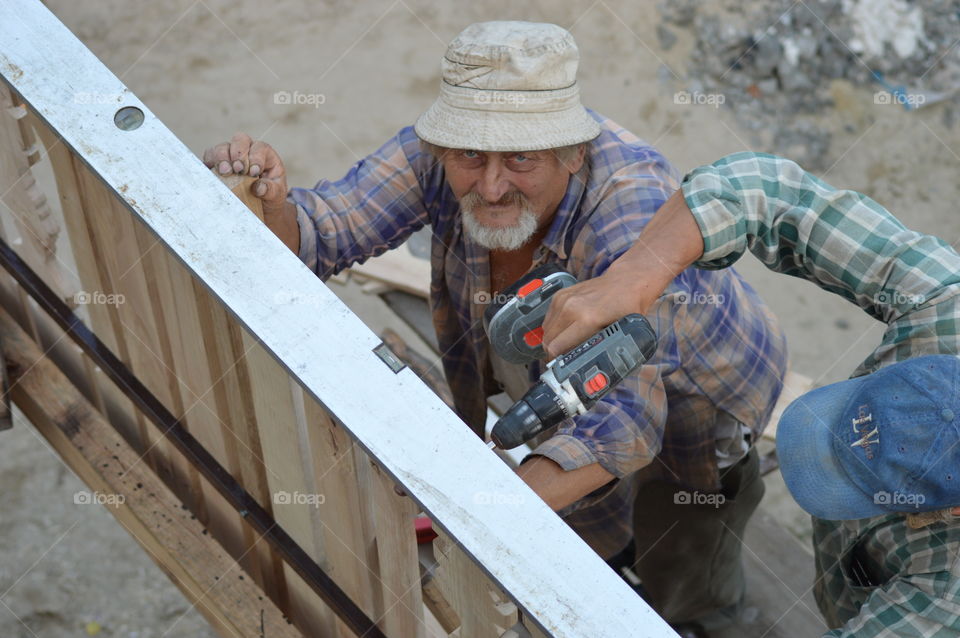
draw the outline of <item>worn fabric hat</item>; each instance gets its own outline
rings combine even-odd
[[[600,134],[600,126],[581,104],[576,77],[579,54],[571,33],[556,25],[515,21],[496,21],[470,25],[451,42],[441,63],[442,80],[439,99],[416,120],[415,131],[421,139],[442,147],[490,151],[528,151],[562,147],[591,140]]]
[[[914,513],[960,506],[960,358],[949,355],[929,355],[894,364],[868,375],[826,386],[801,396],[786,409],[777,428],[777,451],[785,483],[799,505],[814,516],[828,520],[853,520],[897,512]]]

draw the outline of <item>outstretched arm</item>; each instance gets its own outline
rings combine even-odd
[[[663,206],[638,239],[601,277],[557,293],[544,325],[544,342],[551,355],[566,350],[627,312],[643,312],[662,291],[672,275],[691,264],[704,268],[726,268],[749,250],[770,269],[812,281],[824,289],[843,296],[886,324],[945,293],[947,286],[960,282],[960,257],[949,245],[934,237],[909,230],[878,203],[856,191],[836,189],[789,160],[766,154],[736,153],[687,174],[679,191]]]

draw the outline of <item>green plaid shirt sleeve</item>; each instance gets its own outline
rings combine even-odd
[[[940,239],[909,230],[879,204],[861,193],[832,187],[789,160],[765,154],[737,153],[688,173],[682,184],[684,197],[702,232],[705,252],[696,266],[722,269],[750,250],[770,269],[812,281],[820,287],[845,297],[888,326],[880,345],[853,375],[865,374],[883,366],[926,354],[960,354],[960,255]],[[911,637],[937,638],[960,635],[960,523],[940,522],[919,530],[910,530],[903,515],[891,515],[856,521],[814,521],[817,601],[831,630],[824,638]]]
[[[749,250],[771,270],[805,279],[860,306],[866,313],[889,325],[881,345],[853,374],[859,376],[890,363],[925,354],[957,353],[960,317],[941,302],[960,294],[960,256],[939,238],[909,230],[877,202],[856,191],[836,189],[789,160],[766,154],[746,152],[730,155],[686,175],[682,185],[684,197],[703,233],[704,253],[697,265],[702,268],[721,268],[731,264]]]

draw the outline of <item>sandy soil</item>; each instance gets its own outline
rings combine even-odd
[[[584,102],[657,145],[682,172],[731,152],[751,148],[788,155],[798,150],[769,148],[770,131],[751,137],[724,107],[674,104],[673,93],[687,87],[686,66],[694,40],[688,31],[673,29],[679,40],[666,52],[659,46],[655,30],[660,18],[654,3],[623,0],[434,3],[422,0],[322,1],[275,0],[267,4],[244,0],[47,0],[49,8],[196,153],[240,130],[274,143],[287,163],[291,185],[310,185],[319,177],[336,177],[402,126],[408,125],[435,98],[439,61],[447,42],[469,22],[493,19],[521,19],[556,22],[571,29],[581,49],[581,80]],[[15,432],[2,434],[6,451],[0,464],[2,545],[0,556],[0,632],[3,636],[83,636],[85,622],[97,620],[103,636],[205,636],[202,620],[195,612],[172,624],[188,607],[173,587],[104,511],[71,503],[80,485],[22,424]],[[864,191],[898,214],[911,227],[936,234],[955,245],[960,236],[959,196],[960,130],[946,126],[940,105],[913,112],[873,103],[873,88],[838,82],[830,88],[836,105],[816,117],[835,134],[823,176],[830,183]],[[746,259],[739,267],[781,317],[791,342],[793,368],[821,383],[843,379],[880,340],[881,326],[854,307],[803,282],[773,275]],[[772,498],[787,523],[802,535],[805,518],[774,485]],[[308,104],[277,104],[277,92],[315,96]],[[71,78],[82,92],[82,78]]]

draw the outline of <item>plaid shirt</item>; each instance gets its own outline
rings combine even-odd
[[[856,377],[913,357],[931,354],[960,354],[960,256],[942,240],[907,229],[879,204],[860,193],[835,189],[788,160],[762,154],[738,153],[689,173],[682,185],[684,196],[703,233],[704,254],[697,266],[716,269],[731,264],[748,249],[773,270],[806,279],[855,303],[872,316],[888,324],[881,345],[853,372]],[[842,522],[813,519],[817,574],[815,595],[831,630],[824,636],[853,637],[957,636],[960,631],[960,523],[940,522],[919,530],[910,530],[903,515],[893,514],[874,518]]]
[[[670,480],[693,489],[719,490],[714,441],[714,412],[681,422],[678,416],[664,432],[669,410],[683,416],[683,397],[701,396],[759,432],[780,392],[785,365],[785,342],[769,310],[732,269],[714,273],[688,268],[674,283],[648,316],[661,340],[656,356],[587,413],[561,424],[554,435],[534,450],[569,470],[597,462],[619,479],[560,513],[601,556],[612,556],[632,539],[632,507],[637,471],[657,459]],[[291,189],[290,197],[297,205],[301,233],[300,258],[322,278],[401,244],[411,233],[428,224],[432,231],[431,306],[444,368],[459,416],[481,436],[486,418],[486,397],[501,391],[489,362],[489,344],[481,321],[490,290],[489,251],[464,238],[458,203],[445,181],[443,166],[422,150],[413,129],[408,126],[373,154],[359,162],[338,182],[322,180],[312,189]],[[555,261],[580,280],[595,277],[629,247],[678,183],[670,166],[657,151],[606,118],[593,113],[603,132],[588,145],[587,162],[571,179],[546,236],[534,255],[534,265]]]

